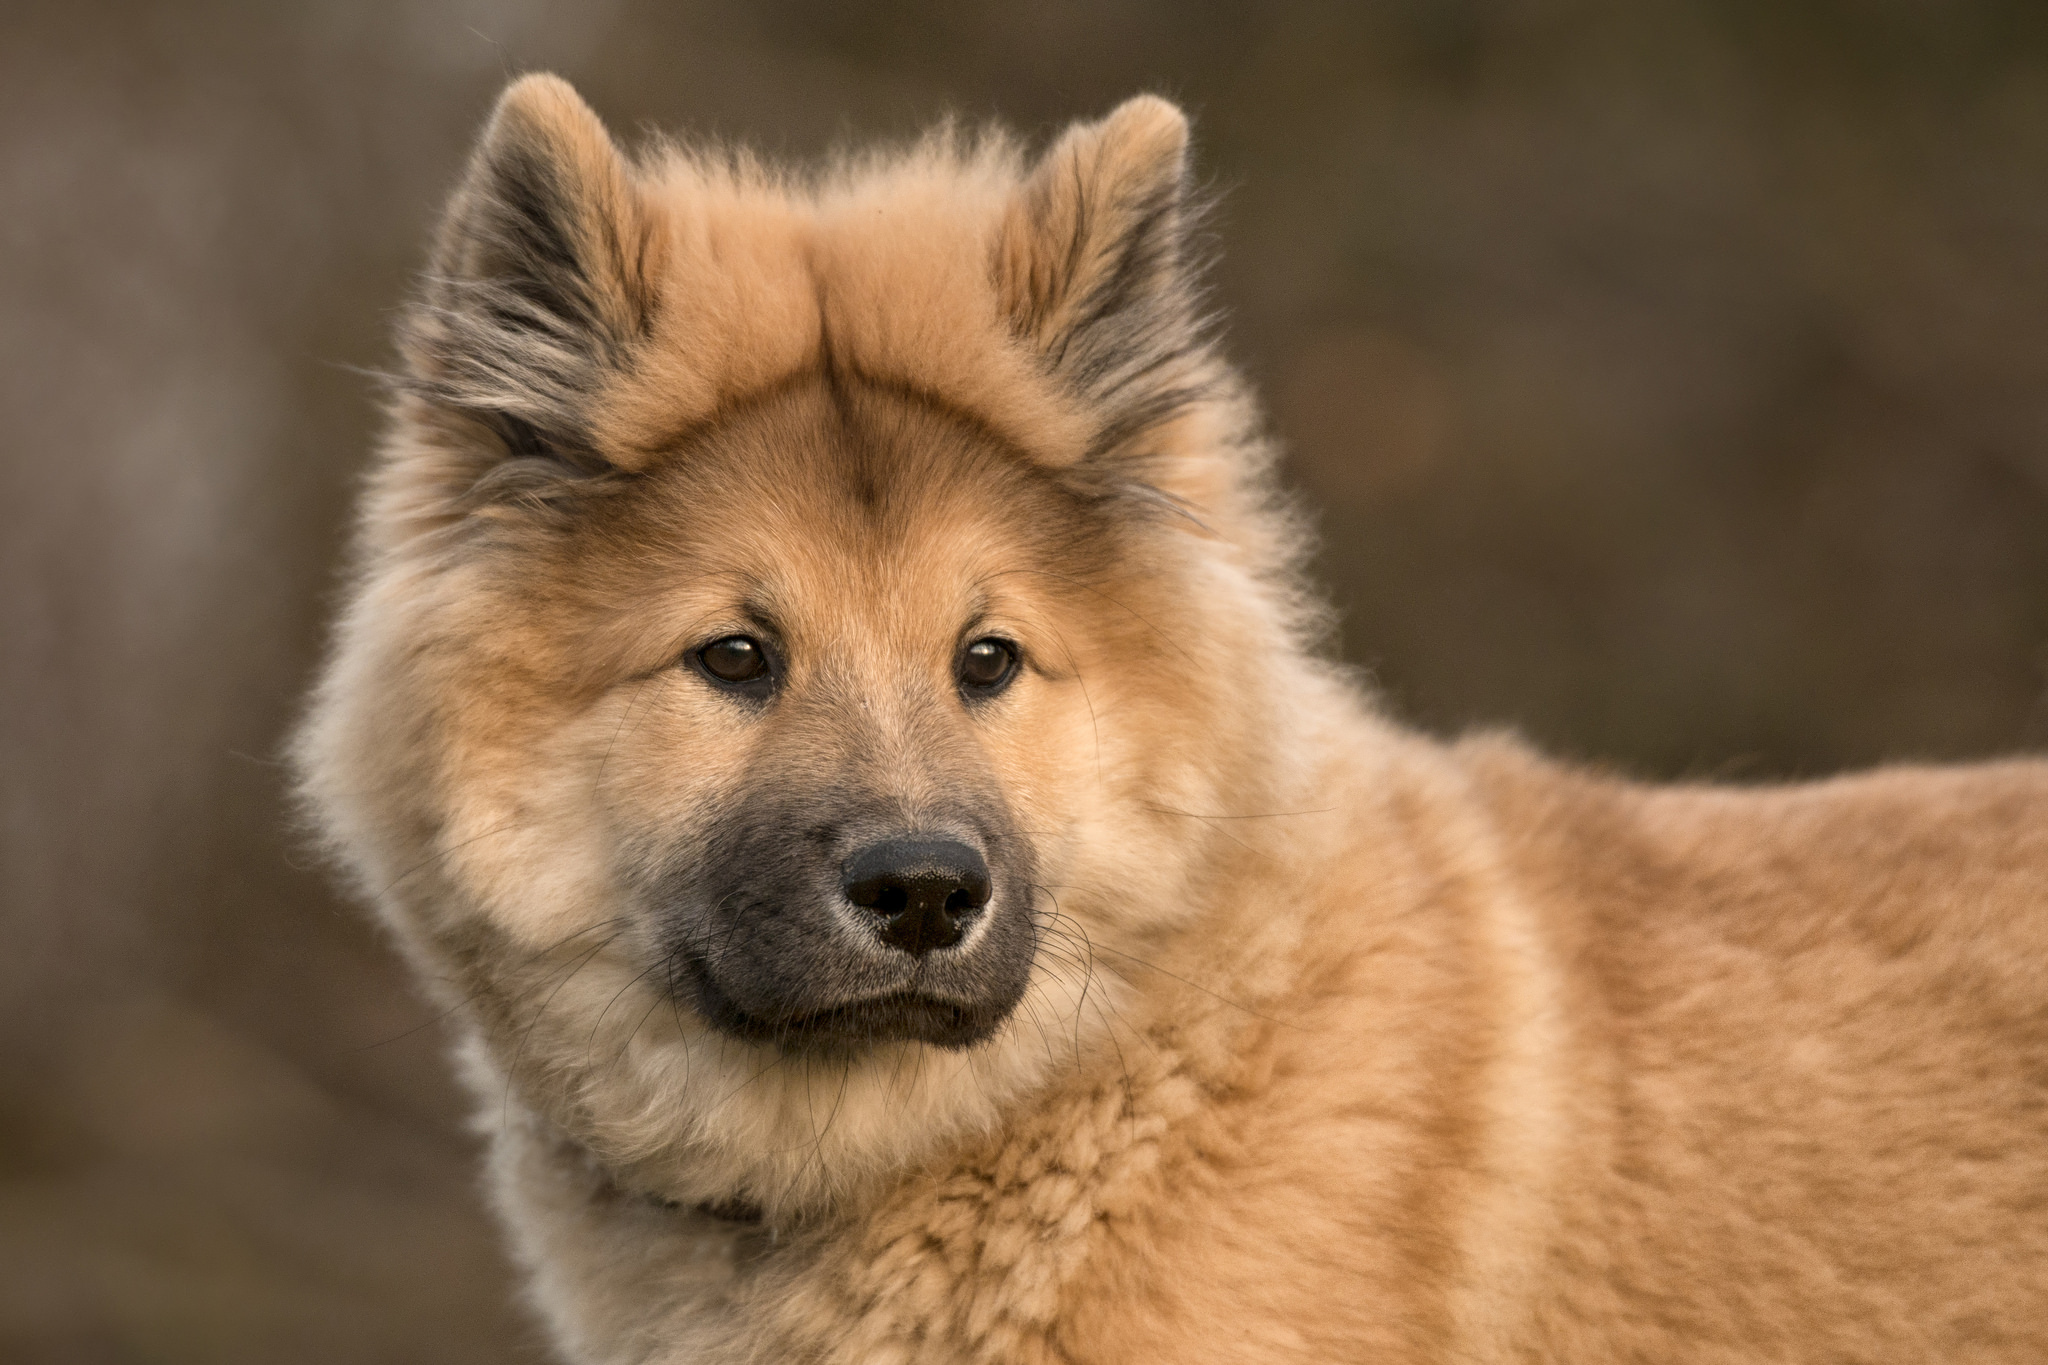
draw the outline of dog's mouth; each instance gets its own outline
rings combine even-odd
[[[852,1002],[773,1023],[763,1021],[762,1026],[778,1033],[797,1035],[809,1040],[857,1043],[885,1039],[914,1039],[946,1046],[965,1046],[987,1034],[989,1024],[976,1012],[963,1005],[922,994],[899,992],[868,1000]]]
[[[792,1051],[856,1051],[869,1045],[892,1041],[919,1041],[951,1049],[966,1048],[987,1038],[998,1028],[1005,1013],[922,992],[898,991],[814,1009],[770,1014],[744,1009],[718,983],[704,963],[693,959],[690,964],[698,1010],[715,1028],[747,1041],[774,1044]]]

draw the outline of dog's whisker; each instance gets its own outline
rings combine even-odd
[[[456,1016],[468,1007],[477,1003],[496,987],[485,985],[471,990],[459,1000],[436,1012],[423,1022],[399,1033],[350,1050],[357,1052],[368,1051],[401,1041]],[[578,938],[606,927],[623,923],[622,917],[612,916],[579,929],[528,956],[521,965],[529,966]],[[454,985],[454,980],[443,977],[442,985]]]
[[[504,1091],[501,1101],[500,1128],[509,1124],[509,1099],[513,1085],[519,1074],[520,1061],[535,1030],[558,994],[568,983],[585,966],[621,936],[615,933],[583,952],[550,991],[530,1020],[505,1068]]]

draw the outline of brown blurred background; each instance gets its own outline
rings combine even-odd
[[[1986,755],[2048,741],[2048,6],[2036,0],[1812,0],[1304,3],[547,3],[543,0],[95,5],[12,2],[0,25],[0,1359],[21,1362],[500,1362],[539,1358],[474,1193],[473,1161],[429,1018],[361,913],[338,899],[287,833],[276,753],[319,648],[350,491],[376,417],[358,367],[387,363],[386,327],[474,127],[507,73],[546,67],[568,74],[623,135],[644,124],[741,136],[783,153],[912,129],[943,110],[1000,115],[1037,135],[1141,88],[1168,92],[1196,113],[1204,174],[1226,189],[1219,294],[1290,452],[1289,474],[1323,510],[1323,572],[1344,609],[1344,644],[1406,716],[1439,730],[1507,721],[1558,751],[1650,775],[1774,778],[1898,758]]]

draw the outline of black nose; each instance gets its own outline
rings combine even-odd
[[[990,878],[984,858],[972,848],[953,840],[895,839],[870,846],[850,859],[843,867],[843,890],[849,902],[877,916],[883,941],[915,956],[958,943],[968,923],[990,898]]]

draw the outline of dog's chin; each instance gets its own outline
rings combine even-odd
[[[872,997],[820,1005],[793,1004],[771,1012],[743,1008],[701,962],[693,962],[691,973],[695,1008],[713,1027],[730,1036],[752,1043],[771,1044],[786,1051],[852,1055],[889,1042],[917,1041],[952,1050],[965,1049],[992,1037],[1015,1005],[986,1006],[914,991],[898,991]]]

